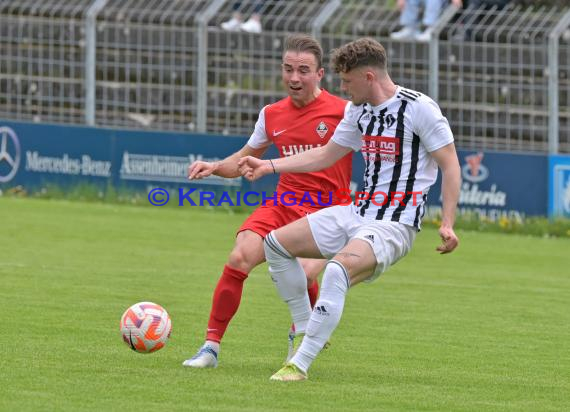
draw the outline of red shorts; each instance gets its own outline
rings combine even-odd
[[[237,233],[246,230],[250,230],[258,234],[263,238],[270,232],[276,229],[321,209],[299,206],[287,206],[278,204],[276,205],[263,205],[256,209],[242,224]]]

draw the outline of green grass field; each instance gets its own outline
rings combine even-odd
[[[341,324],[333,336],[331,348],[320,355],[310,371],[310,381],[293,383],[269,382],[268,377],[279,368],[285,355],[289,317],[262,265],[249,276],[241,308],[226,334],[220,357],[220,366],[214,370],[187,370],[180,363],[194,353],[202,341],[210,306],[212,291],[233,242],[234,233],[246,215],[184,207],[178,209],[28,199],[0,198],[0,302],[4,313],[0,338],[0,411],[50,410],[57,411],[174,411],[178,410],[245,411],[308,410],[312,411],[379,410],[433,411],[570,411],[570,240],[467,232],[459,232],[462,244],[454,254],[442,257],[433,251],[438,242],[436,230],[422,231],[411,254],[371,285],[363,284],[350,291]],[[155,301],[168,309],[173,321],[173,334],[166,348],[152,355],[135,354],[122,341],[119,331],[119,317],[130,304],[145,300]]]

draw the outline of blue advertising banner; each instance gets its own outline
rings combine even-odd
[[[521,221],[527,216],[546,216],[547,208],[547,157],[542,155],[511,154],[494,152],[478,152],[459,150],[458,155],[461,167],[462,177],[462,182],[459,205],[459,214],[473,213],[494,221],[502,217]],[[431,189],[428,197],[429,215],[437,215],[441,210],[441,172],[437,182]]]
[[[111,179],[111,147],[108,134],[103,134],[96,129],[30,125],[13,123],[0,122],[0,149],[2,156],[0,163],[0,184],[13,186],[18,184],[33,185],[40,185],[46,181],[52,181],[52,176],[57,183],[65,181],[71,183],[83,181],[93,181]]]
[[[147,191],[159,187],[169,191],[184,188],[209,191],[213,190],[273,192],[278,176],[267,176],[252,184],[242,178],[228,179],[212,176],[201,180],[189,182],[186,177],[188,165],[197,160],[218,161],[240,149],[247,141],[246,137],[175,133],[134,131],[10,122],[0,120],[0,190],[20,185],[31,191],[53,184],[63,187],[86,183],[97,185],[104,189],[109,185],[119,189],[130,187]],[[463,179],[459,207],[461,213],[472,212],[493,220],[503,216],[522,220],[525,216],[546,215],[548,202],[547,175],[548,161],[547,156],[459,151]],[[570,178],[566,157],[552,158],[551,172],[551,209],[568,213]],[[430,192],[428,213],[436,215],[441,206],[440,193],[441,183],[439,179]],[[353,176],[360,182],[363,171],[362,155],[356,153],[353,162]],[[277,157],[277,151],[271,147],[265,157]],[[356,183],[351,183],[351,189],[355,191]]]
[[[47,184],[55,184],[63,187],[85,183],[105,186],[147,188],[163,185],[208,188],[245,188],[253,190],[273,189],[277,177],[269,176],[250,186],[243,178],[229,179],[213,176],[189,183],[186,177],[188,165],[197,160],[218,161],[240,149],[248,140],[243,137],[173,133],[147,132],[80,127],[32,124],[0,121],[0,188],[21,185],[31,190],[38,189]]]
[[[563,217],[570,218],[570,156],[556,155],[558,156],[549,156],[549,192],[548,213],[549,217]]]

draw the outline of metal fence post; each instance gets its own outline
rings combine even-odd
[[[197,131],[202,133],[206,132],[207,116],[207,111],[208,61],[207,57],[208,53],[208,22],[219,10],[224,4],[226,0],[214,0],[208,5],[204,11],[197,16],[196,20],[198,24],[197,37],[197,46],[198,50],[197,57],[197,95],[196,97],[197,117],[196,121]]]
[[[316,17],[313,22],[312,29],[311,33],[314,38],[320,41],[321,34],[323,26],[341,5],[341,0],[330,0]]]
[[[451,4],[444,11],[436,23],[433,27],[429,44],[429,61],[428,65],[429,69],[428,78],[428,90],[429,96],[437,102],[438,96],[439,63],[439,36],[441,32],[457,12],[459,9]]]
[[[570,10],[563,15],[563,16],[550,33],[548,37],[548,72],[549,76],[548,81],[548,150],[549,154],[557,154],[559,150],[559,70],[559,61],[558,57],[560,36],[570,23]]]
[[[95,99],[96,73],[95,69],[96,61],[96,19],[99,12],[106,4],[108,0],[95,0],[86,12],[85,29],[85,77],[84,82],[85,86],[85,123],[90,126],[95,126]]]

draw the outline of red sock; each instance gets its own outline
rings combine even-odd
[[[318,281],[315,280],[307,289],[310,301],[311,307],[312,309],[314,306],[318,298],[319,288]]]
[[[228,325],[235,314],[240,304],[243,287],[243,283],[249,274],[225,265],[223,272],[218,282],[213,295],[212,307],[208,324],[206,339],[220,343]]]

